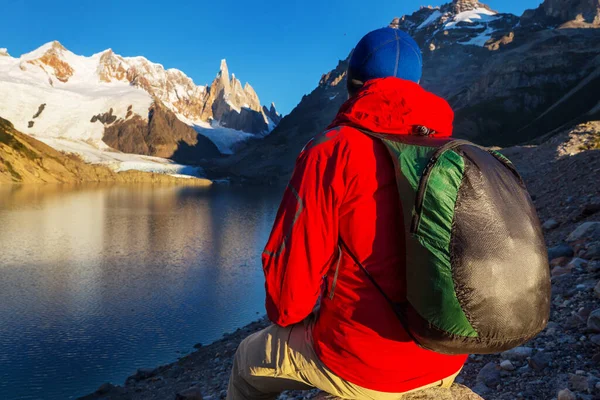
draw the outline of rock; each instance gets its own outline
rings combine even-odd
[[[565,389],[558,392],[558,400],[576,400],[576,396],[568,389]]]
[[[558,266],[563,267],[569,263],[571,259],[570,257],[557,257],[559,258],[555,258],[550,261],[550,267],[553,268]]]
[[[203,400],[203,398],[200,387],[196,386],[194,386],[177,393],[175,397],[176,400]]]
[[[588,261],[584,259],[580,258],[573,258],[567,265],[567,267],[570,267],[576,269],[583,269],[588,265]]]
[[[198,349],[202,347],[203,347],[202,343],[196,343],[193,347],[193,348]]]
[[[575,254],[574,253],[573,249],[567,244],[563,243],[549,249],[548,252],[548,258],[549,260],[553,260],[562,257],[571,257]]]
[[[549,366],[549,365],[552,360],[550,356],[544,352],[539,352],[529,359],[529,366],[533,369],[539,371],[543,370],[544,369]]]
[[[483,367],[476,378],[477,382],[481,382],[485,384],[488,388],[495,388],[500,382],[501,375],[498,366],[494,362],[490,362]]]
[[[522,361],[526,359],[532,355],[534,349],[527,347],[518,347],[501,353],[502,358],[507,359],[513,361]]]
[[[573,374],[569,374],[569,385],[572,390],[580,392],[584,392],[588,390],[589,386],[588,376]]]
[[[479,395],[467,387],[456,383],[447,389],[436,387],[409,393],[402,396],[402,400],[484,400]],[[342,400],[323,392],[319,392],[312,400]],[[481,389],[485,388],[485,391],[489,391],[484,385]]]
[[[589,307],[585,306],[587,307],[581,307],[578,312],[577,315],[584,320],[586,320],[590,317],[589,316],[593,310]]]
[[[575,242],[579,240],[585,239],[600,240],[600,222],[585,222],[573,231],[567,238],[567,242],[570,243]]]
[[[558,331],[561,328],[559,324],[553,321],[549,321],[547,324],[547,329],[553,329]]]
[[[600,272],[600,261],[592,261],[588,263],[587,267],[587,271],[591,273],[595,273]]]
[[[600,334],[595,334],[597,335],[593,335],[590,337],[590,341],[594,344],[598,346],[600,346]]]
[[[590,330],[594,332],[600,332],[600,309],[595,309],[590,315],[587,322],[587,325]]]
[[[568,266],[563,267],[559,266],[557,266],[553,268],[551,272],[551,276],[554,277],[570,274],[572,270],[572,266],[570,269]]]
[[[583,258],[587,259],[588,260],[600,260],[600,242],[594,242],[590,244],[589,244],[584,253],[583,254]]]
[[[579,315],[570,315],[565,322],[565,326],[568,328],[577,328],[584,324],[586,319],[582,319]]]
[[[582,219],[592,215],[596,213],[600,212],[600,203],[588,203],[582,208],[581,213],[580,215]]]
[[[107,382],[107,383],[102,384],[96,391],[96,394],[102,395],[106,394],[116,387],[112,384]]]
[[[516,368],[512,363],[510,360],[503,360],[500,364],[500,368],[506,371],[514,371]]]
[[[403,396],[403,400],[475,400],[483,400],[481,397],[465,386],[458,384],[453,384],[451,388],[447,389],[437,388],[432,388],[408,394]]]
[[[490,390],[484,383],[480,382],[473,387],[473,391],[477,394],[481,396],[485,396],[490,393]]]
[[[127,378],[127,380],[131,380],[138,381],[146,379],[151,377],[156,373],[155,369],[147,368],[141,368],[137,370],[135,374]]]
[[[559,224],[556,220],[552,219],[549,219],[542,225],[543,229],[547,230],[551,230],[556,228],[560,225]]]

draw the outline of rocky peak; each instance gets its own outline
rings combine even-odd
[[[557,26],[567,24],[563,27],[572,28],[587,27],[600,28],[600,0],[545,0],[536,10],[527,10],[523,15],[521,20],[523,24],[528,25]]]
[[[21,66],[22,70],[27,68],[26,64],[38,66],[44,70],[50,77],[50,82],[53,82],[53,77],[63,83],[67,82],[74,72],[73,68],[69,64],[65,59],[65,55],[68,51],[59,41],[54,41],[45,44],[32,52],[26,54],[21,57],[22,61]]]
[[[51,42],[50,43],[50,50],[55,51],[66,51],[66,49],[59,41],[55,40]]]
[[[97,73],[101,82],[110,82],[114,80],[122,81],[127,79],[127,67],[125,64],[123,59],[115,54],[110,48],[101,53],[97,69]]]
[[[498,13],[482,2],[475,0],[455,0],[438,7],[422,7],[413,14],[394,19],[391,23],[391,27],[407,31],[419,44],[424,50],[435,51],[457,44],[481,47],[486,47],[490,50],[497,50],[501,45],[493,45],[512,32],[519,22],[519,18],[515,15]]]
[[[275,104],[271,103],[270,109],[265,106],[263,106],[263,113],[276,125],[278,125],[283,117],[279,114],[275,108]]]
[[[219,71],[217,75],[217,80],[220,80],[223,86],[225,87],[229,87],[230,85],[230,81],[228,67],[226,61],[226,59],[222,59],[221,62]]]
[[[0,57],[5,56],[10,56],[6,48],[0,48]]]
[[[490,7],[485,4],[481,3],[477,0],[453,0],[451,6],[454,13],[457,14],[468,11],[471,11],[477,9],[486,9],[492,11]]]

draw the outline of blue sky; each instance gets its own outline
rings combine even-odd
[[[6,47],[11,55],[18,56],[52,40],[57,40],[76,54],[89,55],[110,48],[124,56],[142,55],[169,68],[177,68],[183,71],[198,84],[209,84],[217,73],[221,59],[226,58],[231,72],[243,81],[251,82],[264,105],[274,101],[280,111],[287,115],[303,96],[313,90],[322,75],[336,66],[338,60],[345,58],[359,39],[368,31],[387,25],[393,17],[412,13],[422,5],[440,5],[448,1],[416,0],[380,0],[368,2],[363,0],[270,0],[266,1],[212,0],[185,1],[119,0],[91,1],[3,0],[0,30],[0,47]],[[524,9],[537,7],[541,0],[490,0],[485,2],[496,10],[521,15]]]

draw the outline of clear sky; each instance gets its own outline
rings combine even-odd
[[[231,71],[243,82],[250,82],[265,105],[274,101],[280,111],[286,114],[300,101],[301,97],[314,89],[322,75],[335,67],[339,59],[344,59],[359,39],[368,31],[387,25],[394,17],[412,13],[422,5],[439,5],[449,1],[421,0],[276,0],[253,1],[245,0],[200,0],[196,1],[110,0],[99,1],[81,0],[1,0],[0,47],[6,47],[12,56],[18,56],[56,39],[75,54],[90,55],[109,48],[124,56],[141,55],[168,68],[179,68],[199,84],[209,84],[217,73],[222,58],[226,58]],[[487,4],[498,11],[521,15],[525,9],[538,7],[540,0],[488,0]]]

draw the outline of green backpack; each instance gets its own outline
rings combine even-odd
[[[521,177],[511,162],[499,153],[463,140],[439,139],[422,136],[395,136],[364,132],[382,140],[392,156],[396,171],[396,179],[404,216],[406,244],[406,276],[407,302],[394,304],[344,243],[340,244],[389,302],[406,330],[416,343],[424,348],[446,354],[484,354],[500,352],[523,344],[543,330],[549,319],[551,292],[547,252],[537,213]]]

